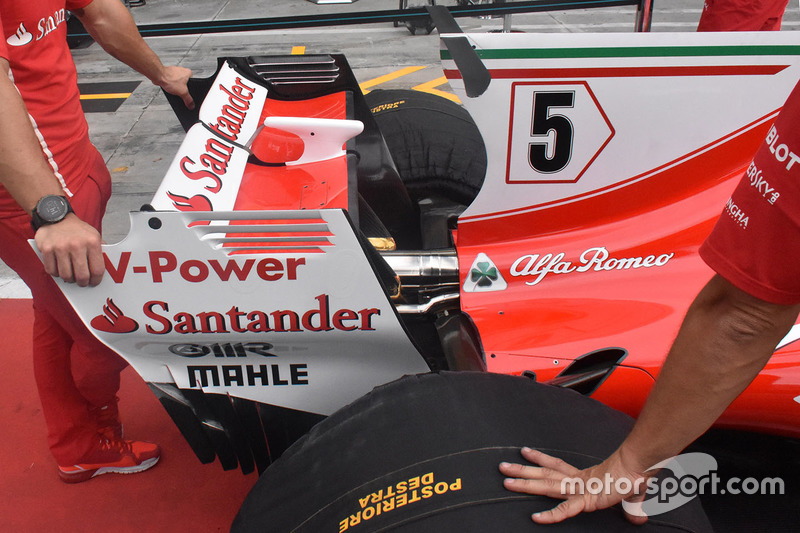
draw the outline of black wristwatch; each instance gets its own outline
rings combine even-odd
[[[57,223],[64,219],[68,214],[74,212],[67,198],[63,196],[55,195],[48,195],[40,199],[33,210],[31,222],[32,227],[36,232],[41,226]]]

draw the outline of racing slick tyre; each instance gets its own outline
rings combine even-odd
[[[378,388],[320,422],[262,474],[247,497],[233,523],[232,532],[316,533],[321,532],[485,533],[556,529],[571,532],[706,532],[712,529],[696,498],[671,511],[651,517],[643,527],[629,524],[618,507],[580,515],[557,526],[539,526],[530,520],[531,513],[554,507],[559,502],[545,497],[519,494],[505,490],[498,466],[501,461],[521,462],[520,447],[527,445],[541,449],[581,468],[597,463],[614,451],[632,426],[632,418],[570,390],[539,384],[529,378],[478,372],[443,372],[406,377]]]
[[[412,90],[375,90],[364,96],[385,139],[398,171],[410,195],[418,199],[431,194],[438,194],[465,205],[470,204],[482,186],[486,170],[486,152],[481,134],[468,112],[461,106],[443,97]]]

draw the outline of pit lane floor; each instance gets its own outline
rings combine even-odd
[[[56,480],[53,462],[46,450],[44,428],[28,362],[30,317],[29,292],[13,273],[0,262],[0,337],[6,345],[0,357],[7,368],[21,363],[0,403],[0,423],[4,427],[0,452],[2,475],[0,479],[0,531],[85,531],[85,516],[104,508],[110,517],[106,523],[118,531],[215,531],[223,529],[256,476],[222,471],[218,464],[203,466],[195,459],[171,423],[136,375],[127,370],[122,395],[127,399],[127,416],[135,437],[157,439],[165,448],[164,462],[149,474],[95,480],[82,486],[66,487]],[[105,241],[118,242],[128,233],[128,213],[149,201],[184,135],[159,89],[93,45],[73,51],[86,106],[91,135],[112,173],[114,192],[104,222]],[[385,24],[153,38],[147,40],[166,63],[187,66],[200,78],[214,73],[217,56],[261,54],[345,53],[363,89],[401,88],[450,93],[440,68],[438,35],[412,34],[402,25]],[[146,5],[130,9],[138,24],[397,9],[396,0],[364,0],[342,5],[320,5],[302,0],[147,0]],[[635,8],[617,8],[512,15],[512,29],[529,32],[632,32]],[[746,499],[740,503],[726,503],[708,514],[724,518],[720,531],[791,531],[800,521],[800,500],[750,503]],[[694,31],[703,0],[656,0],[652,31]],[[457,20],[466,31],[489,31],[502,29],[502,19],[461,18]],[[784,31],[800,30],[800,7],[792,0],[784,18]],[[138,494],[157,495],[155,507],[135,503]],[[24,505],[16,495],[19,481],[25,480],[29,498]],[[230,498],[214,498],[215,494],[226,493]],[[800,484],[796,475],[786,483]],[[777,514],[786,529],[772,519]],[[762,503],[778,509],[765,511]]]

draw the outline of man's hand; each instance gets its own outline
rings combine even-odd
[[[43,257],[44,268],[50,275],[59,277],[68,282],[74,282],[81,286],[96,286],[102,279],[105,268],[101,247],[102,241],[100,234],[90,225],[82,221],[75,214],[69,214],[66,218],[55,224],[42,226],[35,234],[35,242]]]
[[[192,71],[188,68],[177,66],[165,66],[159,79],[153,81],[165,91],[181,98],[188,109],[194,109],[195,105],[193,100],[188,90],[187,82],[192,75]]]
[[[562,460],[528,448],[523,448],[521,453],[526,460],[539,466],[503,463],[499,467],[501,473],[508,477],[504,482],[505,489],[515,492],[541,495],[565,500],[553,509],[533,514],[532,519],[535,523],[546,524],[559,522],[582,513],[608,508],[625,500],[630,501],[640,500],[646,489],[647,477],[625,466],[619,452],[615,452],[604,462],[585,470],[580,470]],[[647,516],[634,516],[626,513],[628,520],[635,524],[642,524],[647,521]],[[622,482],[617,480],[626,480],[631,483]],[[621,487],[625,492],[618,492]]]
[[[93,38],[110,54],[142,74],[169,93],[180,97],[188,109],[194,109],[194,103],[187,89],[187,82],[192,74],[190,69],[174,66],[164,66],[159,58],[143,39],[129,11],[120,0],[93,0],[84,7],[73,11]]]

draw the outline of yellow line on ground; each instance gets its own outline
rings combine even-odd
[[[132,93],[107,93],[105,94],[81,94],[80,97],[81,100],[89,100],[112,99],[125,99],[131,96]]]
[[[291,55],[304,55],[305,53],[305,46],[293,46],[291,51]]]
[[[448,82],[447,81],[446,76],[441,77],[416,86],[411,89],[440,96],[448,99],[456,103],[461,103],[458,97],[451,93],[436,89],[435,88]]]
[[[420,70],[426,67],[423,66],[411,66],[399,70],[367,81],[360,84],[360,88],[365,95],[368,91],[368,89],[380,84],[385,83]]]

